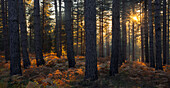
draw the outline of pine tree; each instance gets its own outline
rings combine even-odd
[[[27,33],[26,20],[25,12],[24,8],[25,10],[23,0],[19,0],[19,20],[21,32],[21,42],[22,50],[23,62],[24,68],[27,68],[30,64],[29,56],[28,53],[27,49],[28,45],[27,37]]]
[[[111,57],[110,70],[110,76],[115,76],[116,73],[117,75],[118,71],[118,61],[120,58],[120,0],[113,0],[112,5],[112,53]]]
[[[126,4],[125,0],[123,0],[122,3],[123,3],[122,6],[123,11],[122,12],[122,37],[123,35],[122,40],[122,54],[121,63],[123,63],[126,59],[126,50],[127,43],[127,39],[126,35],[127,37],[126,32],[126,10],[125,6],[126,8],[125,4],[126,6],[125,2]]]
[[[44,58],[43,60],[42,46],[42,41],[41,37],[42,39],[41,35],[40,20],[40,11],[39,0],[34,0],[34,31],[35,35],[34,33],[35,37],[35,46],[36,58],[37,66],[42,65],[46,64],[45,63]]]
[[[71,26],[72,27],[71,13],[72,1],[71,0],[65,0],[65,7],[66,5],[65,10],[65,27],[67,38],[67,55],[69,66],[70,67],[75,67],[75,61],[73,47],[73,41],[72,30]]]
[[[10,43],[9,38],[9,33],[7,23],[7,1],[5,0],[1,0],[2,13],[2,17],[3,21],[2,19],[3,23],[3,32],[4,42],[3,40],[4,44],[5,56],[6,63],[9,59],[10,61],[10,54],[9,45],[10,47],[9,43],[10,45],[9,41]]]
[[[152,0],[148,0],[148,9],[149,23],[149,31],[150,35],[149,33],[150,39],[150,65],[151,67],[155,67],[154,53],[154,49],[153,40],[153,25],[152,21],[153,23],[152,17],[153,19],[152,14]]]
[[[86,57],[85,72],[85,79],[97,80],[96,79],[98,78],[97,73],[97,59],[96,44],[96,0],[85,0],[85,23],[86,39]]]
[[[19,34],[19,30],[18,15],[18,0],[9,0],[8,3],[9,20],[9,24],[10,36],[10,74],[13,75],[22,75],[21,65],[20,50],[20,45]]]
[[[160,69],[160,70],[164,69],[162,67],[162,63],[161,50],[162,52],[161,43],[161,31],[160,16],[160,11],[161,5],[160,0],[155,0],[155,29],[156,35],[155,33],[156,39],[156,70]]]
[[[166,35],[167,37],[166,32],[166,26],[167,28],[166,23],[167,22],[166,15],[166,0],[163,0],[163,65],[167,64],[166,63],[167,54],[166,45],[167,47],[166,42]]]
[[[57,0],[54,0],[55,10],[55,17],[56,21],[55,26],[55,47],[57,55],[57,57],[60,57],[59,50],[59,35],[58,22],[58,17],[57,4]]]
[[[147,15],[147,0],[144,0],[144,6],[145,4],[144,13],[144,26],[145,34],[144,32],[145,36],[145,62],[148,63],[149,63],[149,58],[148,45],[148,28]]]

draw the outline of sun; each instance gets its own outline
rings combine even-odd
[[[135,16],[133,16],[132,19],[136,21],[138,21],[138,18]]]

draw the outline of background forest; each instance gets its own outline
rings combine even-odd
[[[0,0],[0,79],[0,88],[54,88],[63,87],[67,88],[74,87],[83,87],[120,88],[134,88],[138,87],[141,88],[145,87],[150,88],[156,87],[157,88],[170,88],[170,75],[169,42],[169,30],[170,0]]]

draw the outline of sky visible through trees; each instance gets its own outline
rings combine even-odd
[[[97,88],[149,88],[170,88],[170,70],[169,47],[169,30],[170,0],[0,0],[0,76],[0,88],[59,88],[68,88],[73,87],[80,88],[84,87]]]

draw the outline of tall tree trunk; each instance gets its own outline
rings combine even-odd
[[[149,23],[149,31],[150,35],[149,33],[150,37],[150,65],[151,67],[155,67],[154,53],[154,49],[153,40],[153,27],[152,23],[153,25],[152,21],[153,23],[152,17],[153,19],[152,14],[152,0],[148,0],[148,9]]]
[[[125,6],[126,8],[125,4],[125,0],[123,0],[122,3],[123,3],[122,6],[123,11],[122,14],[122,37],[123,35],[122,42],[122,59],[121,57],[122,63],[126,60],[126,49],[127,43],[127,39],[126,35],[127,37],[126,32],[126,11]]]
[[[35,42],[35,47],[36,51],[35,49],[36,54],[36,58],[37,66],[42,65],[46,64],[45,63],[44,58],[43,60],[42,46],[42,41],[41,37],[42,39],[41,35],[40,31],[41,33],[40,22],[40,11],[39,0],[34,0],[34,34],[35,32],[34,36],[35,34],[35,40],[34,38]]]
[[[59,0],[59,22],[60,20],[59,25],[59,57],[61,57],[62,53],[62,18],[61,14],[62,16],[61,9],[61,0]]]
[[[145,13],[144,16],[144,24],[145,28],[144,26],[145,30],[145,62],[148,63],[149,63],[149,58],[148,45],[148,28],[147,15],[147,0],[144,1],[145,5],[144,12]]]
[[[143,27],[142,14],[142,0],[141,0],[140,5],[141,3],[140,10],[140,19],[141,31],[141,61],[144,62],[144,47],[143,43],[144,45],[143,40]]]
[[[60,41],[59,36],[60,38],[59,34],[58,21],[58,17],[57,4],[57,0],[54,0],[55,10],[55,17],[56,21],[55,26],[55,47],[57,55],[57,57],[60,57],[60,53],[58,52],[60,52],[59,47],[60,49],[59,45],[60,47],[59,43],[59,39]]]
[[[84,7],[85,5],[85,23],[86,39],[86,57],[85,72],[85,79],[89,79],[94,80],[98,79],[97,72],[98,74],[97,69],[97,59],[96,44],[96,0],[85,0],[84,4],[85,3]]]
[[[100,57],[104,57],[103,52],[103,0],[101,2],[101,7],[99,15],[100,14],[99,20],[100,18],[100,40],[99,51],[99,55]]]
[[[170,64],[169,61],[169,20],[170,22],[169,17],[169,12],[170,14],[169,9],[170,5],[169,7],[170,2],[169,4],[170,1],[168,1],[168,34],[167,38],[168,36],[167,45],[167,65],[169,65]]]
[[[9,37],[7,25],[7,7],[6,9],[7,3],[6,2],[8,1],[4,2],[4,0],[1,0],[2,16],[3,22],[3,33],[4,43],[5,57],[6,63],[9,59],[10,61],[10,56],[9,52],[10,54],[9,47]]]
[[[113,1],[112,8],[112,53],[110,67],[110,76],[115,76],[116,73],[117,75],[118,71],[118,61],[120,58],[120,0],[111,0]]]
[[[43,52],[45,52],[46,54],[47,50],[46,46],[49,46],[47,45],[46,44],[47,40],[46,39],[47,35],[46,37],[45,23],[45,0],[43,0],[42,5],[43,3],[42,14],[42,48]]]
[[[30,63],[29,57],[27,49],[28,47],[27,34],[26,19],[24,7],[25,2],[24,4],[23,1],[24,0],[19,0],[19,20],[21,32],[21,42],[22,50],[23,62],[24,68],[25,68],[29,67]]]
[[[166,63],[167,54],[166,45],[166,20],[167,22],[166,17],[166,0],[163,0],[163,65],[167,64]]]
[[[110,48],[109,35],[109,31],[107,27],[106,32],[106,36],[107,34],[106,41],[106,56],[109,57],[110,55]]]
[[[79,4],[78,0],[77,1],[77,41],[76,54],[78,57],[79,53]]]
[[[156,70],[160,69],[160,70],[164,69],[162,67],[162,63],[161,50],[162,52],[161,45],[161,31],[160,16],[160,11],[161,5],[160,0],[155,0],[155,28],[156,36],[155,34],[156,38]]]
[[[72,28],[71,29],[72,25],[71,14],[72,1],[70,0],[65,0],[65,7],[66,5],[65,10],[65,17],[66,21],[65,22],[65,26],[67,38],[67,55],[69,67],[75,67],[75,60],[74,56],[73,43]]]
[[[81,21],[81,54],[83,57],[83,46],[84,48],[83,43],[83,14],[81,12],[81,19],[80,17]]]
[[[130,47],[131,44],[130,43],[131,43],[130,38],[131,40],[130,36],[131,38],[130,33],[131,28],[130,25],[130,20],[128,26],[129,26],[128,30],[129,28],[128,34],[129,38],[129,45],[128,43],[129,47],[129,58],[128,59],[130,60],[131,49],[130,51],[131,48]]]
[[[134,44],[134,20],[132,23],[132,61],[135,61],[135,57]],[[134,4],[132,8],[133,10],[133,15],[134,13],[135,5],[134,7]]]
[[[21,65],[20,50],[20,45],[19,36],[19,32],[18,17],[18,1],[16,0],[9,0],[8,3],[9,20],[9,24],[10,36],[10,74],[13,75],[22,75]]]

